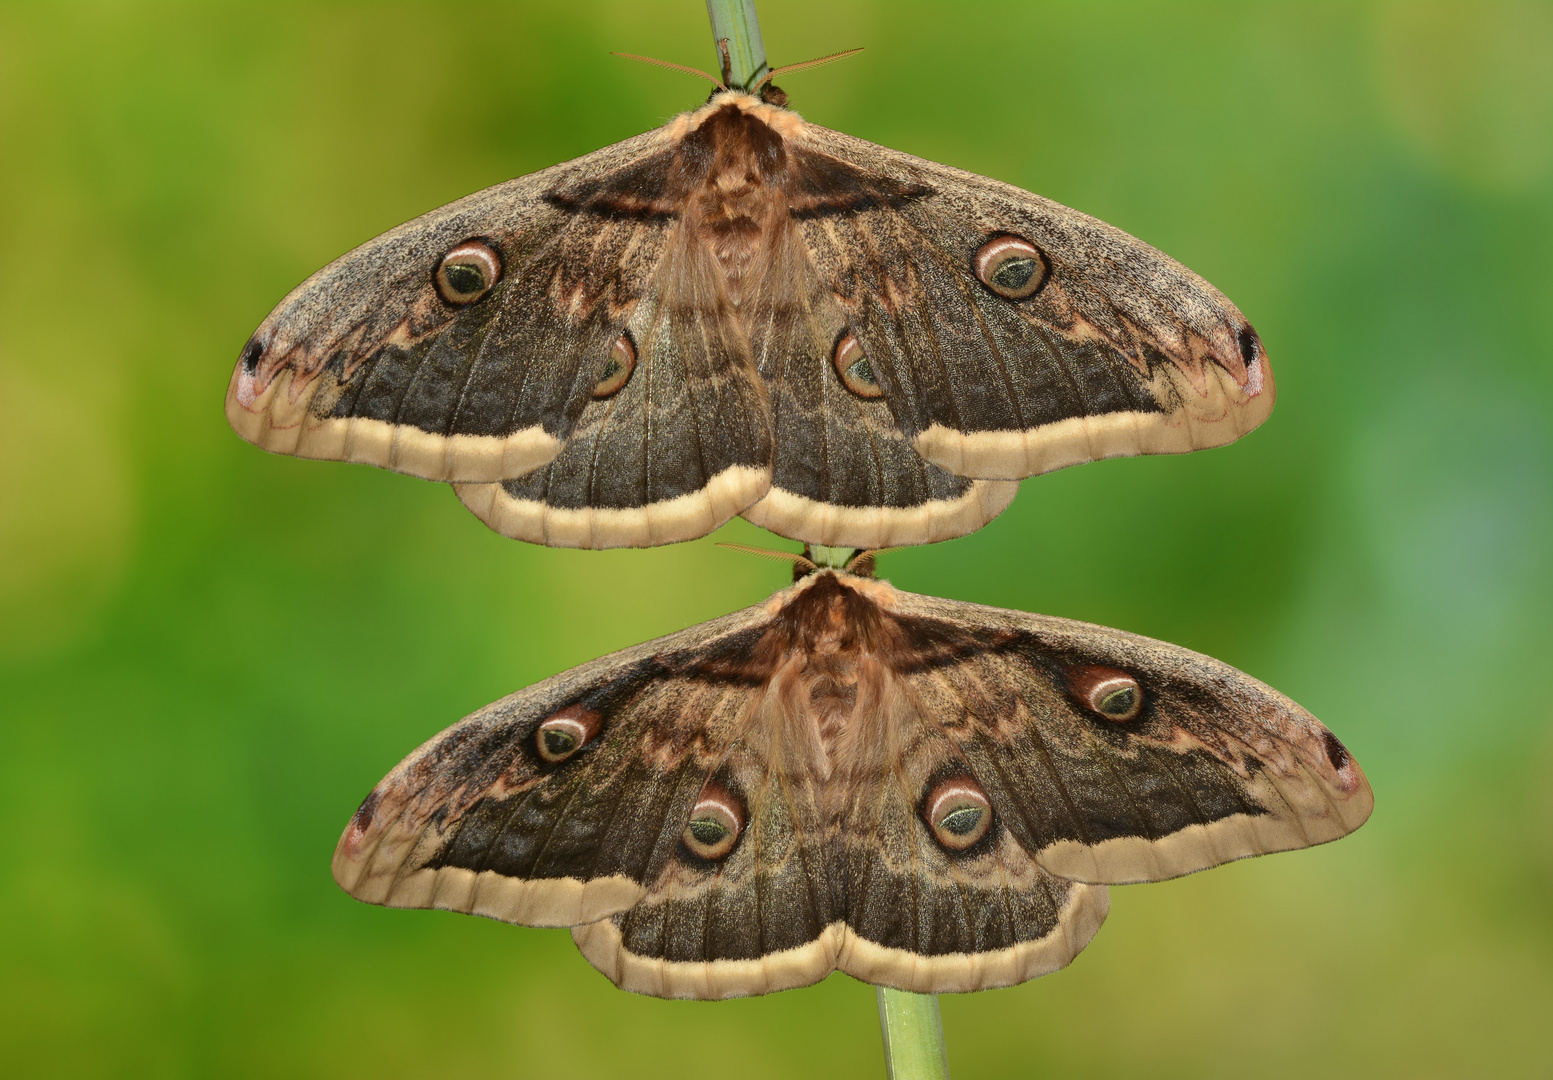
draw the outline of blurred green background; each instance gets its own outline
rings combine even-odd
[[[272,304],[313,269],[386,228],[468,192],[631,135],[701,101],[703,85],[606,55],[618,49],[713,67],[701,0],[465,3],[0,3],[0,807],[11,824],[0,865],[0,1062],[23,1076],[837,1076],[881,1073],[872,989],[839,975],[811,989],[732,1003],[670,1003],[618,993],[576,954],[566,933],[355,903],[329,879],[332,844],[362,795],[419,741],[479,706],[567,666],[763,599],[784,569],[701,542],[651,551],[584,553],[526,547],[489,533],[442,487],[363,467],[270,457],[229,432],[220,405],[236,353]],[[1281,403],[1267,426],[1229,448],[1184,457],[1106,461],[1027,482],[1012,510],[973,538],[884,557],[881,573],[914,591],[1082,618],[1165,638],[1222,658],[1290,693],[1335,729],[1365,766],[1378,796],[1374,819],[1344,842],[1114,892],[1111,921],[1068,971],[1011,989],[943,1000],[955,1076],[1553,1076],[1553,631],[1553,9],[1544,4],[998,4],[761,0],[765,42],[777,64],[862,45],[861,57],[783,80],[797,108],[815,122],[1034,189],[1117,224],[1183,260],[1230,294],[1259,328],[1275,364]],[[738,521],[721,538],[779,543]]]

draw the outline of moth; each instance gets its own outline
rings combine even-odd
[[[738,514],[776,533],[816,544],[871,548],[942,540],[978,529],[1010,504],[1021,478],[1109,456],[1181,452],[1228,443],[1260,424],[1274,405],[1274,384],[1263,344],[1241,312],[1209,283],[1153,248],[1100,221],[1004,183],[889,149],[804,121],[769,84],[758,95],[724,91],[658,129],[454,202],[372,240],[315,273],[279,303],[243,348],[226,395],[226,416],[240,436],[270,451],[371,464],[454,485],[462,502],[497,532],[531,542],[578,547],[645,546],[699,538]]]
[[[568,670],[486,707],[423,744],[374,788],[346,827],[333,856],[334,879],[355,898],[395,907],[450,909],[533,926],[569,928],[584,957],[623,989],[661,997],[726,998],[808,985],[839,969],[865,981],[918,992],[970,991],[1013,984],[1062,968],[1091,940],[1108,912],[1107,885],[1162,880],[1249,856],[1325,843],[1360,827],[1374,806],[1369,782],[1340,740],[1294,702],[1227,665],[1182,648],[1100,626],[907,593],[873,577],[870,553],[838,570],[799,560],[797,582],[759,605]]]

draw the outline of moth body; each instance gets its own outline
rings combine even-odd
[[[1289,699],[1224,664],[1177,647],[1093,625],[917,595],[858,574],[819,568],[760,605],[575,668],[494,703],[425,743],[376,787],[349,824],[335,853],[334,877],[357,898],[392,906],[445,908],[538,926],[569,926],[585,957],[623,988],[659,996],[721,998],[807,985],[838,969],[868,981],[921,992],[967,991],[1019,982],[1064,967],[1098,929],[1109,907],[1105,885],[1159,880],[1243,857],[1322,843],[1349,833],[1367,818],[1374,800],[1360,767],[1331,732]]]
[[[804,542],[860,548],[925,543],[976,530],[1010,504],[1020,478],[1098,458],[1222,446],[1258,425],[1275,397],[1265,350],[1244,316],[1215,288],[1161,253],[1105,224],[1010,185],[886,149],[810,123],[781,105],[728,91],[655,131],[472,195],[391,231],[333,262],[285,297],[243,348],[229,385],[226,414],[239,435],[275,452],[371,463],[455,486],[464,503],[495,530],[520,539],[561,546],[604,547],[669,543],[706,534],[736,514]]]

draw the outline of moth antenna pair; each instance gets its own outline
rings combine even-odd
[[[891,547],[865,550],[824,548],[824,562],[825,567],[839,568],[858,577],[874,577],[877,556],[899,548]],[[814,558],[813,546],[806,543],[802,553],[793,553],[728,542],[717,542],[717,546],[775,560],[793,563],[794,582],[821,568],[821,561]],[[849,550],[850,554],[837,561],[831,554],[839,550]]]
[[[757,94],[779,75],[826,64],[848,57],[862,51],[862,46],[822,57],[769,70],[763,78],[750,92]],[[698,68],[635,54],[612,51],[611,55],[634,60],[705,78],[725,92],[730,88],[720,79]]]

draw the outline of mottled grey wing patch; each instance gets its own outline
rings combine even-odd
[[[924,457],[961,476],[1017,478],[1096,458],[1139,453],[1179,452],[1229,442],[1257,425],[1272,410],[1273,388],[1265,354],[1248,322],[1218,290],[1166,256],[1108,225],[1019,189],[822,129],[810,128],[814,144],[856,165],[933,188],[933,194],[892,207],[880,205],[849,216],[802,221],[804,238],[874,364],[894,418]],[[977,256],[984,246],[1008,235],[1033,243],[1040,256],[1031,295],[1010,299],[977,278]]]
[[[934,662],[899,665],[924,714],[934,716],[955,742],[1007,828],[1044,869],[1075,880],[1112,884],[1160,880],[1244,857],[1324,843],[1347,834],[1365,822],[1373,806],[1373,792],[1357,763],[1331,732],[1291,700],[1227,665],[1178,647],[1099,626],[902,594],[902,625],[918,643],[937,643]]]
[[[778,534],[812,543],[870,548],[933,542],[969,533],[987,523],[1010,503],[1017,492],[1016,484],[970,480],[955,476],[925,461],[912,447],[881,398],[863,398],[843,385],[835,359],[849,332],[845,314],[809,260],[794,230],[787,230],[775,247],[766,287],[747,306],[746,319],[760,372],[768,390],[776,454],[771,491],[743,516]],[[866,362],[860,350],[845,351],[849,363]]]

